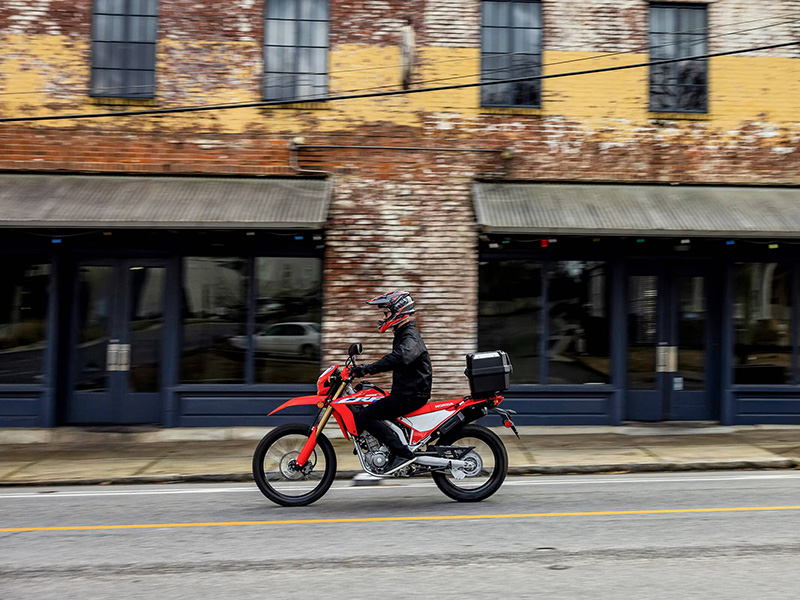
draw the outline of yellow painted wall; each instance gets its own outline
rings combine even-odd
[[[523,123],[532,115],[540,119],[565,119],[592,137],[626,140],[655,119],[678,117],[675,127],[701,120],[715,133],[734,136],[747,122],[758,122],[762,127],[800,132],[800,59],[765,57],[721,57],[710,60],[709,114],[703,115],[662,115],[647,111],[647,68],[543,80],[543,107],[538,110],[504,110],[480,108],[478,87],[382,98],[339,101],[300,108],[246,109],[168,116],[157,119],[137,116],[134,128],[212,129],[226,133],[246,133],[251,131],[302,132],[310,126],[321,133],[384,123],[415,128],[440,129],[445,136],[472,136],[486,115],[508,114],[508,121]],[[7,117],[30,115],[54,115],[136,109],[140,103],[112,108],[88,97],[89,43],[58,35],[37,36],[11,35],[0,38],[5,56],[0,62],[0,115]],[[209,43],[166,40],[159,42],[157,77],[159,84],[154,108],[259,101],[260,55],[246,42]],[[340,45],[330,54],[330,93],[334,95],[396,89],[399,81],[399,50],[395,46]],[[421,47],[414,88],[476,82],[480,66],[479,49]],[[545,75],[647,62],[648,55],[548,51],[543,54]],[[187,72],[173,57],[201,51],[206,62],[225,66],[205,73]],[[250,63],[231,64],[230,56],[259,56]],[[78,121],[51,121],[36,126],[65,127]],[[108,119],[80,123],[101,128]]]

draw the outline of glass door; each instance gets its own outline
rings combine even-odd
[[[626,419],[647,421],[670,420],[703,420],[713,418],[711,396],[708,385],[710,325],[708,314],[708,275],[702,267],[665,266],[632,269],[627,280],[628,354],[628,377],[626,399]]]
[[[115,259],[80,263],[75,281],[73,319],[74,343],[71,392],[66,419],[71,423],[98,423],[131,424],[161,422],[161,390],[162,352],[164,334],[165,264],[160,261]]]

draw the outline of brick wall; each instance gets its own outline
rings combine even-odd
[[[309,144],[515,150],[510,160],[493,153],[418,150],[306,149],[299,153],[301,167],[331,171],[335,189],[327,235],[324,361],[335,360],[352,339],[364,341],[369,361],[388,349],[391,339],[376,332],[377,315],[362,303],[374,294],[398,287],[412,290],[420,308],[420,326],[433,353],[437,396],[447,395],[450,388],[465,389],[463,354],[475,348],[477,279],[476,231],[469,184],[477,177],[525,180],[736,183],[766,185],[800,185],[800,50],[796,47],[711,61],[710,114],[688,119],[652,114],[647,111],[647,72],[642,69],[545,81],[542,110],[481,110],[477,88],[295,108],[244,109],[168,116],[0,124],[0,169],[99,172],[270,175],[291,175],[288,141],[299,135]],[[419,62],[414,79],[417,86],[473,81],[479,68],[480,4],[477,0],[331,0],[331,89],[338,93],[366,89],[391,89],[399,83],[399,26],[406,13],[416,18]],[[161,0],[157,72],[158,94],[150,104],[157,108],[260,100],[263,38],[261,0]],[[91,21],[90,0],[5,0],[0,7],[0,116],[121,111],[143,106],[112,106],[87,98]],[[586,0],[582,2],[544,0],[545,73],[646,61],[647,27],[647,1]],[[778,22],[800,14],[800,0],[722,0],[710,4],[711,35],[752,28],[735,36],[711,37],[712,52],[798,39],[800,25],[756,29],[771,21],[743,22],[775,16]]]

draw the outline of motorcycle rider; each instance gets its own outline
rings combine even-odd
[[[414,462],[417,458],[385,422],[410,413],[424,406],[430,397],[432,381],[432,367],[428,351],[412,317],[415,312],[414,302],[409,293],[404,291],[391,291],[366,302],[383,309],[385,318],[377,323],[381,334],[392,328],[394,332],[392,351],[374,363],[356,366],[352,371],[353,377],[360,378],[366,375],[393,371],[392,389],[389,395],[369,405],[355,416],[359,432],[365,430],[372,434],[391,451],[393,458],[383,473],[390,474]]]

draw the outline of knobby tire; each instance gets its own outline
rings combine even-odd
[[[276,428],[266,435],[259,444],[253,456],[253,473],[255,481],[260,491],[269,499],[277,504],[284,506],[304,506],[319,500],[330,488],[334,480],[337,466],[334,448],[326,436],[320,432],[317,435],[315,451],[323,454],[325,461],[325,470],[317,486],[308,493],[296,496],[285,494],[275,489],[267,478],[264,469],[264,460],[269,449],[277,444],[282,438],[295,435],[300,435],[307,438],[310,434],[312,427],[302,424],[286,424]]]
[[[494,461],[494,470],[486,483],[477,488],[466,490],[458,487],[448,476],[448,472],[435,471],[431,474],[435,484],[444,494],[453,499],[462,502],[475,502],[483,500],[494,494],[501,486],[505,479],[508,468],[508,459],[505,447],[501,439],[494,432],[483,426],[470,424],[452,432],[447,433],[438,440],[437,445],[454,446],[465,445],[458,442],[463,438],[475,438],[485,443],[493,455]]]

